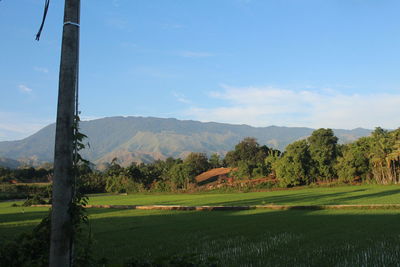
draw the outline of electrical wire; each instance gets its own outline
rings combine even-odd
[[[35,40],[39,41],[44,25],[46,19],[49,6],[50,0],[46,0],[45,3],[43,16],[41,24],[39,29],[36,35],[36,36]]]

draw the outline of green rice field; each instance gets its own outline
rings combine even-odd
[[[218,266],[400,266],[400,210],[395,209],[307,210],[287,210],[283,211],[263,210],[229,211],[177,211],[98,209],[89,209],[90,223],[95,241],[94,248],[97,258],[106,257],[110,266],[120,266],[131,257],[154,258],[172,255],[194,253],[203,259],[213,258]],[[354,186],[294,189],[268,192],[233,193],[166,194],[96,195],[90,197],[90,204],[147,205],[159,204],[172,205],[246,205],[269,204],[312,205],[343,204],[400,204],[400,186],[370,186]],[[13,202],[0,202],[0,240],[9,240],[19,233],[30,230],[47,212],[47,208],[25,207],[11,207]]]
[[[316,188],[295,188],[287,190],[283,190],[264,192],[234,193],[214,193],[214,192],[190,194],[145,194],[123,195],[95,195],[90,198],[89,204],[128,205],[186,205],[190,206],[211,205],[223,205],[227,206],[236,205],[253,205],[274,204],[297,205],[325,205],[348,204],[400,204],[400,185],[376,186],[378,185],[365,185],[361,186],[322,187]]]

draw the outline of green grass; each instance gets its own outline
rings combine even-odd
[[[90,198],[90,204],[129,205],[152,205],[156,204],[175,205],[187,205],[191,206],[200,205],[251,205],[274,204],[301,205],[357,204],[400,204],[400,185],[390,185],[386,186],[370,185],[364,185],[362,186],[321,187],[315,188],[296,189],[264,192],[234,193],[213,193],[181,194],[142,194],[120,195],[96,196]]]
[[[154,258],[161,256],[194,252],[203,257],[216,257],[220,265],[235,266],[289,266],[400,266],[400,210],[320,210],[316,211],[304,210],[275,211],[261,210],[233,211],[174,211],[140,210],[89,209],[92,229],[96,241],[94,247],[96,256],[107,256],[112,264],[121,264],[125,259],[133,256]],[[91,197],[91,204],[178,204],[187,205],[236,204],[240,205],[259,204],[267,200],[272,204],[393,204],[400,203],[398,186],[357,186],[355,187],[321,188],[268,192],[225,194],[188,194],[174,195],[168,194],[150,195],[107,196]],[[0,206],[0,240],[7,240],[19,233],[30,230],[48,211],[44,208],[33,208],[11,207],[12,202],[2,202]]]

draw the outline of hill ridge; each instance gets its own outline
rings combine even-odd
[[[255,137],[260,144],[283,150],[286,146],[292,142],[310,135],[314,129],[305,127],[269,126],[261,127],[213,122],[203,122],[191,120],[179,120],[175,118],[165,118],[133,116],[115,116],[102,118],[81,122],[81,131],[89,137],[90,148],[83,150],[82,155],[89,160],[95,163],[101,163],[116,157],[127,158],[120,163],[125,166],[132,161],[143,162],[170,157],[183,157],[190,152],[218,153],[222,155],[233,148],[239,141],[246,137]],[[54,148],[55,124],[53,123],[43,128],[34,134],[21,140],[0,142],[0,158],[5,158],[27,162],[34,165],[38,165],[44,162],[51,162],[53,158]],[[371,130],[360,128],[356,128],[352,130],[333,129],[341,143],[347,143],[370,134]]]

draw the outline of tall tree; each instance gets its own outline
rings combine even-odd
[[[291,186],[308,184],[314,182],[315,182],[315,163],[312,159],[309,148],[309,146],[306,140],[299,140],[287,146],[286,150],[281,158],[279,158],[275,164],[277,178],[283,186]]]
[[[183,164],[187,166],[190,176],[190,180],[199,174],[208,170],[209,170],[210,166],[208,159],[205,153],[198,153],[192,152],[184,159]]]
[[[390,170],[390,173],[392,177],[392,182],[396,183],[396,184],[400,182],[400,140],[398,139],[394,143],[392,152],[388,154],[387,159],[387,163]]]
[[[247,137],[240,142],[236,145],[234,151],[229,151],[225,157],[225,163],[229,166],[239,168],[236,172],[236,176],[249,178],[257,176],[262,176],[267,175],[268,169],[265,162],[265,158],[268,156],[270,149],[266,146],[260,146],[255,138]]]
[[[235,146],[235,152],[239,161],[246,161],[250,163],[251,164],[256,165],[257,158],[259,150],[260,150],[260,146],[255,138],[247,137]],[[264,158],[261,160],[264,160],[265,156]]]
[[[210,168],[218,168],[222,166],[222,163],[220,157],[217,153],[214,153],[210,156],[209,161]]]
[[[400,142],[400,129],[390,132],[379,127],[378,126],[372,134],[371,139],[371,144],[370,159],[372,166],[372,172],[375,179],[378,183],[388,184],[389,183],[395,183],[399,182],[399,163],[397,155],[398,152],[397,143]]]
[[[342,152],[340,157],[338,157],[338,162],[336,166],[338,177],[341,181],[350,182],[357,178],[364,180],[371,178],[371,168],[368,156],[370,149],[370,145],[369,138],[364,137],[351,144],[345,145]]]
[[[319,178],[324,179],[322,180],[332,179],[337,177],[336,172],[334,167],[336,163],[336,159],[338,155],[338,150],[337,145],[338,139],[333,133],[332,129],[322,129],[315,130],[312,134],[307,140],[309,144],[309,148],[312,159],[316,162]]]

